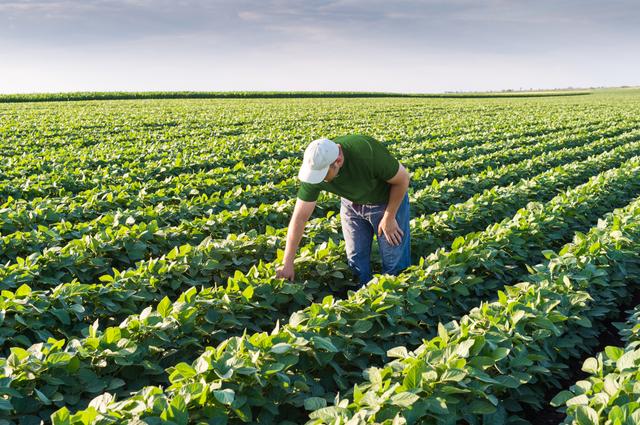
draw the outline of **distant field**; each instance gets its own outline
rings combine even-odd
[[[288,93],[88,93],[0,96],[0,423],[112,424],[129,423],[291,423],[330,424],[399,423],[544,423],[592,415],[619,415],[612,402],[600,410],[598,400],[627,396],[594,384],[584,391],[575,386],[583,361],[606,348],[598,341],[625,309],[639,304],[640,256],[640,90],[409,96],[386,94]],[[355,293],[345,258],[336,196],[322,195],[301,245],[294,283],[274,279],[296,194],[296,177],[305,146],[314,138],[364,133],[381,140],[413,175],[410,189],[413,266],[397,277],[379,276]],[[597,381],[597,371],[637,371],[637,362],[614,364],[631,346],[607,351],[608,365],[589,360],[585,370]],[[557,406],[569,405],[568,415],[555,413],[549,402]],[[626,391],[640,384],[628,373]]]
[[[238,98],[242,99],[261,98],[354,98],[403,97],[436,98],[478,98],[501,97],[538,97],[561,96],[576,96],[592,94],[590,90],[573,90],[571,91],[544,91],[522,92],[505,92],[493,93],[489,92],[467,93],[425,94],[386,93],[378,92],[315,92],[311,91],[301,92],[86,92],[64,93],[32,94],[12,94],[0,95],[0,103],[21,102],[99,100],[148,99],[188,99],[193,98],[218,99],[229,99]]]

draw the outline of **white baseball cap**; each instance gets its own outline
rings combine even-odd
[[[331,140],[324,138],[312,141],[307,147],[304,154],[303,162],[297,177],[303,182],[314,184],[320,183],[326,177],[329,167],[339,156],[339,148],[337,144]]]

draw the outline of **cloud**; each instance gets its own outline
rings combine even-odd
[[[247,85],[268,86],[267,74],[274,85],[289,81],[297,87],[331,80],[335,86],[356,85],[400,87],[395,77],[418,86],[419,81],[431,81],[434,87],[448,87],[447,79],[458,85],[466,72],[470,87],[500,77],[507,85],[515,82],[514,72],[531,77],[533,87],[537,75],[550,71],[559,76],[571,71],[582,81],[592,81],[582,77],[606,58],[618,58],[615,73],[617,81],[632,75],[639,61],[629,54],[640,44],[640,7],[635,0],[393,0],[0,0],[0,77],[9,75],[12,83],[22,75],[36,75],[55,61],[63,79],[64,69],[78,81],[84,80],[106,81],[105,73],[122,76],[124,86],[140,70],[138,81],[145,81],[144,76],[154,72],[156,86],[176,75],[185,75],[185,84],[206,85],[208,74],[231,86],[234,77]],[[607,79],[607,71],[598,67],[600,73],[598,78]],[[537,79],[549,83],[555,80],[542,75]]]
[[[260,14],[253,11],[240,11],[239,13],[238,11],[238,16],[241,20],[246,21],[262,21],[264,17],[264,16]]]
[[[105,44],[151,37],[207,33],[230,41],[262,40],[262,44],[273,43],[278,46],[287,41],[317,43],[337,37],[363,43],[375,40],[388,44],[396,43],[413,47],[422,43],[434,43],[464,50],[475,50],[482,44],[490,49],[492,45],[507,47],[517,44],[520,50],[533,43],[527,37],[544,35],[536,41],[537,46],[554,43],[553,39],[574,31],[588,37],[596,30],[601,36],[629,34],[637,38],[639,31],[635,25],[640,19],[640,7],[633,0],[614,0],[607,2],[591,0],[539,0],[534,2],[521,0],[397,0],[392,2],[379,0],[322,0],[310,1],[288,0],[178,0],[14,0],[0,2],[0,37],[18,44],[54,45]]]

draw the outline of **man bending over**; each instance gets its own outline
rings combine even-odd
[[[372,278],[370,259],[373,236],[376,232],[379,249],[382,259],[382,273],[396,275],[410,265],[409,201],[407,192],[410,179],[408,172],[389,152],[385,146],[371,137],[355,134],[339,137],[334,140],[320,139],[312,141],[306,149],[298,177],[301,183],[297,193],[297,199],[288,228],[283,266],[277,270],[276,277],[293,280],[295,276],[294,261],[304,228],[314,209],[320,192],[324,190],[342,196],[340,213],[348,263],[361,287]]]

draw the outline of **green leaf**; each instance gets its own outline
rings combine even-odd
[[[108,344],[111,344],[117,342],[121,339],[121,332],[119,328],[117,327],[110,327],[106,329],[103,337],[105,342]]]
[[[347,409],[336,406],[328,406],[330,407],[325,407],[317,410],[309,414],[309,419],[318,419],[323,421],[319,423],[332,423],[336,422],[336,419]]]
[[[559,407],[565,404],[566,401],[574,397],[574,395],[571,391],[563,390],[554,397],[550,402],[551,406],[555,407]]]
[[[37,397],[43,404],[47,405],[51,404],[51,400],[40,391],[38,389],[34,389],[34,391]]]
[[[398,358],[402,359],[407,357],[408,355],[408,351],[405,346],[400,346],[391,349],[387,351],[387,356],[390,358]]]
[[[206,372],[209,368],[209,363],[206,358],[205,358],[201,356],[194,362],[194,369],[195,369],[197,373],[202,373]]]
[[[17,358],[17,360],[21,361],[28,357],[30,353],[26,350],[22,348],[18,347],[11,347],[10,350],[11,354]]]
[[[327,402],[324,398],[318,397],[309,397],[304,400],[304,406],[305,410],[309,411],[313,411],[326,407],[327,403]]]
[[[588,406],[584,405],[581,405],[576,408],[576,418],[578,425],[599,425],[599,415],[595,410]]]
[[[466,358],[469,356],[470,349],[472,348],[475,343],[475,339],[468,339],[459,343],[457,347],[456,348],[456,354],[461,357]]]
[[[254,290],[253,286],[249,285],[242,291],[242,295],[245,299],[250,300],[251,300],[254,294]]]
[[[454,251],[464,245],[465,239],[463,236],[459,236],[455,238],[451,246],[451,251]]]
[[[235,392],[231,389],[224,389],[222,390],[214,390],[213,393],[215,398],[221,403],[227,405],[229,405],[234,401],[235,397]]]
[[[168,297],[165,296],[158,305],[157,310],[159,314],[160,314],[162,318],[166,318],[168,316],[171,305],[171,302]]]
[[[179,250],[177,246],[176,245],[167,255],[166,253],[166,258],[169,260],[174,260],[178,257],[179,253]]]
[[[187,378],[192,377],[197,375],[197,373],[195,369],[188,364],[184,362],[182,362],[175,365],[174,369],[178,372],[184,377]]]
[[[271,348],[270,352],[277,354],[282,354],[287,352],[291,350],[292,346],[290,344],[286,343],[278,343]]]
[[[635,367],[635,363],[638,358],[640,354],[640,351],[628,351],[623,354],[616,362],[616,366],[618,370],[622,371],[626,369],[632,369]]]
[[[619,389],[619,385],[613,375],[608,375],[605,377],[604,384],[604,389],[607,394],[612,397],[616,395]]]
[[[589,402],[589,398],[585,395],[584,394],[568,399],[565,404],[568,406],[579,405],[587,405]]]
[[[636,409],[630,416],[625,424],[634,424],[632,425],[640,424],[640,409]]]
[[[51,313],[59,319],[62,324],[68,325],[71,323],[70,316],[68,311],[63,309],[53,309],[55,310],[51,310]]]
[[[443,381],[451,381],[458,382],[465,378],[466,374],[467,375],[465,371],[460,369],[448,369],[441,375],[440,379]]]
[[[503,425],[507,424],[508,416],[509,416],[506,411],[503,405],[499,405],[494,413],[483,415],[483,420],[482,425]]]
[[[51,420],[53,425],[69,425],[71,424],[70,419],[70,414],[69,410],[65,407],[63,407],[51,415]]]
[[[126,384],[125,381],[119,378],[112,378],[109,383],[107,389],[108,390],[113,390],[121,387],[125,385]]]
[[[620,406],[613,406],[609,412],[609,414],[608,419],[612,421],[612,425],[617,423],[620,425],[623,423],[625,416],[624,412]],[[616,420],[618,421],[620,422],[616,422]]]
[[[609,346],[605,347],[605,352],[608,358],[614,361],[616,361],[624,354],[624,350],[621,348],[612,346]]]
[[[498,406],[499,402],[499,401],[495,395],[491,394],[487,394],[486,397],[494,406]]]
[[[600,241],[597,241],[592,244],[591,244],[589,248],[589,252],[592,254],[596,253],[601,247],[601,245]]]
[[[285,368],[284,364],[280,362],[270,363],[265,369],[264,367],[263,372],[265,375],[269,375],[277,373],[281,371]]]
[[[517,310],[519,311],[515,311],[512,315],[512,324],[515,325],[524,317],[526,313],[522,310]]]
[[[16,297],[23,297],[28,296],[32,292],[30,287],[26,284],[24,284],[20,286],[15,292]]]
[[[495,361],[499,361],[506,357],[510,353],[510,349],[505,347],[499,347],[495,349],[491,355],[491,356],[494,360]]]
[[[340,351],[333,345],[333,344],[329,338],[322,337],[318,336],[313,336],[312,338],[311,336],[311,341],[314,347],[318,349],[322,349],[322,350],[335,353]]]
[[[496,408],[489,402],[485,400],[475,400],[468,405],[469,412],[476,414],[490,414],[495,412]]]
[[[418,387],[421,381],[423,372],[427,371],[426,370],[426,365],[421,362],[417,362],[412,365],[406,370],[403,382],[404,389],[410,390],[414,389]]]
[[[289,320],[289,325],[293,327],[297,327],[298,326],[305,320],[306,316],[303,312],[299,311],[292,313]]]
[[[67,365],[66,364],[74,357],[72,353],[66,352],[55,352],[47,355],[47,362],[51,366],[59,366],[63,364]]]
[[[90,402],[89,406],[94,408],[100,411],[105,409],[110,403],[114,401],[114,397],[112,394],[108,393],[104,393],[96,397]]]
[[[499,290],[497,291],[498,295],[498,300],[500,304],[505,305],[507,304],[507,297],[505,293],[501,290]]]
[[[576,324],[578,324],[578,325],[586,328],[590,328],[592,327],[592,323],[591,322],[588,318],[584,317],[582,317],[577,320],[576,319]]]
[[[402,407],[409,407],[415,403],[419,398],[417,395],[410,392],[402,392],[391,397],[391,404]]]
[[[373,325],[372,321],[364,320],[358,320],[355,324],[352,330],[356,333],[365,333],[369,331],[373,326]]]
[[[582,367],[582,371],[592,374],[596,374],[598,370],[598,363],[596,359],[592,357],[591,358],[587,358],[584,362]]]
[[[438,323],[437,329],[438,333],[438,335],[440,338],[444,343],[448,342],[448,333],[446,329],[442,324],[443,323]]]
[[[548,260],[552,259],[555,255],[556,255],[554,251],[550,250],[543,250],[541,251],[544,257]]]

